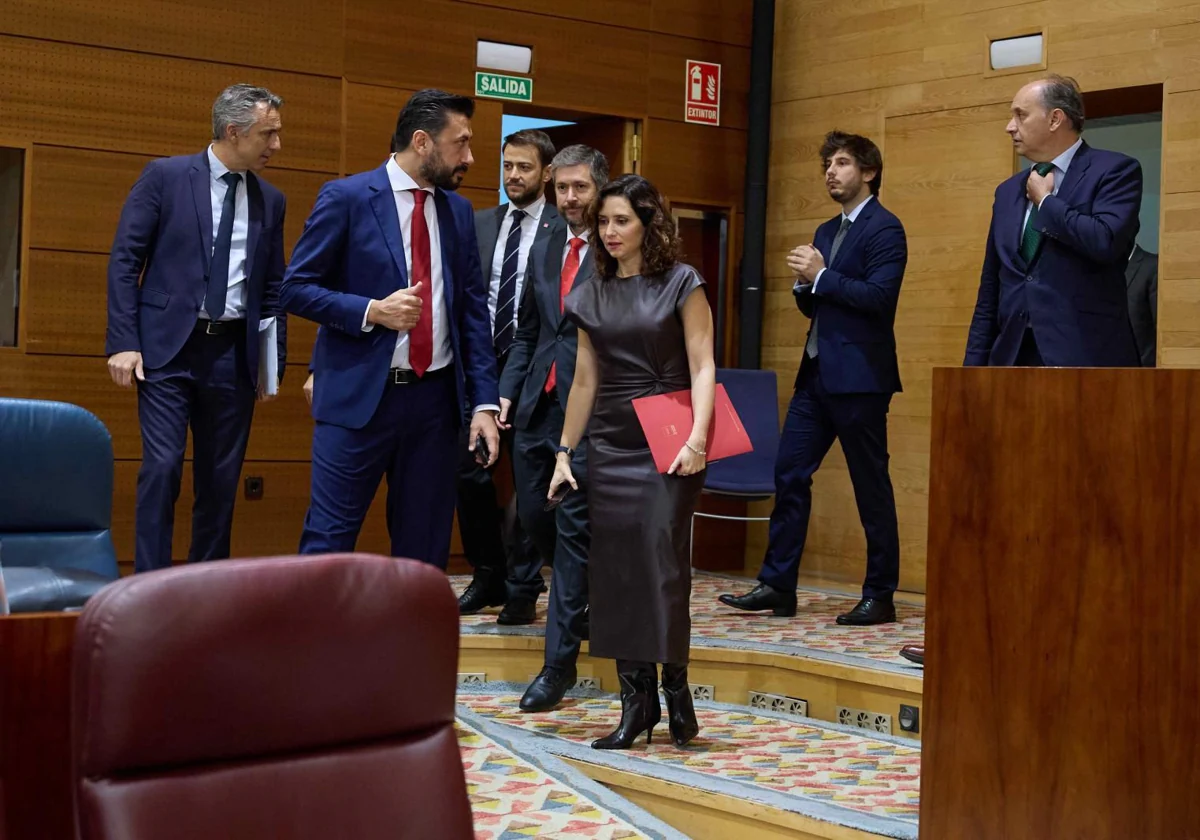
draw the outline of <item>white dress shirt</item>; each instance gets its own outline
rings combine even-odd
[[[246,265],[249,218],[248,213],[248,188],[246,172],[238,172],[242,179],[237,185],[229,262],[229,274],[224,313],[219,320],[244,319],[246,310]],[[212,215],[214,250],[219,228],[223,205],[227,191],[230,187],[221,179],[230,169],[221,162],[210,145],[207,152],[210,171],[210,196]],[[198,315],[203,319],[210,318],[204,307],[203,296]]]
[[[840,218],[844,221],[848,219],[852,224],[855,222],[865,206],[875,196],[869,195],[861,202],[848,214],[843,211]],[[815,293],[821,276],[828,267],[828,265],[819,270],[814,279],[812,286]],[[850,235],[848,230],[846,236]]]
[[[518,247],[517,272],[513,313],[513,321],[515,330],[528,257],[540,226],[540,219],[547,200],[542,193],[538,199],[524,208],[517,208],[510,202],[500,228],[491,264],[488,302],[489,308],[489,319],[494,333],[499,290],[502,280],[503,263],[508,237],[512,229],[514,210],[521,209],[528,215],[522,221],[521,237]]]
[[[423,188],[429,195],[423,208],[429,233],[431,257],[431,277],[430,287],[433,340],[432,360],[428,370],[437,370],[453,363],[449,324],[443,290],[443,268],[434,187]],[[393,155],[387,160],[386,169],[394,195],[404,250],[405,265],[410,285],[415,285],[412,274],[412,254],[411,235],[415,201],[411,191],[419,188],[415,181],[398,166]],[[392,368],[411,369],[409,358],[409,331],[400,331],[391,362]],[[366,312],[364,312],[364,331],[370,331],[375,325],[366,323]]]
[[[1054,180],[1052,190],[1039,204],[1039,209],[1049,195],[1057,195],[1073,159],[1083,142],[1082,136],[1071,146],[1052,161]],[[1032,209],[1032,201],[1028,201],[1022,225],[1023,232]]]

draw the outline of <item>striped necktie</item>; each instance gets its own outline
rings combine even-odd
[[[520,242],[522,235],[522,223],[527,214],[523,210],[515,209],[511,215],[512,221],[510,230],[506,241],[498,291],[493,334],[495,351],[498,356],[504,355],[510,347],[515,334],[515,316],[517,280]]]

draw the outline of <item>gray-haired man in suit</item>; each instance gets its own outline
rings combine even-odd
[[[520,302],[531,249],[548,238],[559,218],[553,206],[547,204],[545,190],[555,149],[546,133],[528,128],[505,137],[503,148],[503,181],[508,203],[476,212],[475,222],[482,269],[489,288],[488,302],[498,369],[504,372],[516,337]],[[473,580],[459,600],[460,613],[469,614],[490,606],[504,606],[497,623],[508,625],[531,624],[536,618],[536,601],[541,590],[541,558],[519,526],[515,496],[507,511],[499,507],[492,469],[481,467],[464,445],[458,480],[458,521],[464,552],[473,569]],[[504,436],[511,445],[511,433]]]

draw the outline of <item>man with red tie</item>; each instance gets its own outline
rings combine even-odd
[[[578,329],[562,315],[565,295],[595,274],[588,236],[588,212],[608,177],[608,162],[602,153],[588,146],[571,145],[559,152],[550,163],[558,212],[548,237],[535,243],[529,254],[515,338],[500,381],[501,425],[514,425],[514,465],[519,517],[542,557],[554,559],[549,599],[544,667],[522,697],[519,708],[528,712],[553,709],[576,680],[576,664],[581,640],[587,636],[587,559],[589,547],[586,488],[587,437],[572,454],[572,469],[580,487],[549,512],[545,507],[575,368]],[[514,578],[528,581],[537,569],[513,569]]]
[[[352,551],[365,516],[384,475],[388,482],[387,512],[392,554],[447,567],[453,521],[460,427],[469,422],[469,448],[484,440],[490,465],[498,452],[496,367],[489,320],[487,291],[480,268],[471,203],[454,193],[473,160],[470,148],[473,100],[436,90],[416,92],[399,114],[391,158],[380,168],[324,185],[296,246],[280,292],[284,309],[321,324],[312,359],[314,378],[312,411],[316,424],[313,437],[311,502],[300,543],[301,554]]]

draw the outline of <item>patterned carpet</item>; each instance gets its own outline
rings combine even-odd
[[[528,747],[523,750],[492,724],[464,711],[455,723],[473,812],[476,840],[515,840],[526,838],[592,838],[602,840],[683,840],[683,836],[632,804],[594,783],[552,756]]]
[[[813,589],[798,590],[798,612],[794,618],[776,618],[767,613],[749,614],[721,605],[717,599],[724,592],[743,593],[757,585],[755,581],[696,571],[694,575],[691,604],[693,645],[763,650],[801,655],[920,676],[921,670],[899,657],[898,652],[903,645],[923,643],[925,616],[923,607],[897,601],[898,623],[859,628],[837,626],[836,616],[851,609],[858,600],[854,597]],[[539,599],[537,624],[520,627],[501,627],[494,622],[499,609],[490,609],[475,615],[462,617],[462,633],[545,635],[546,595]],[[471,580],[466,576],[455,576],[450,579],[457,593],[461,593]]]
[[[551,752],[735,796],[858,829],[897,838],[915,838],[918,811],[920,754],[917,743],[896,738],[864,736],[834,725],[719,704],[697,703],[697,714],[702,734],[683,751],[671,745],[664,720],[649,747],[641,738],[632,750],[618,753],[590,750],[590,741],[613,730],[620,719],[620,702],[610,695],[582,694],[569,698],[557,711],[525,715],[516,710],[519,695],[500,683],[481,686],[460,687],[458,702],[481,718],[541,736]]]

